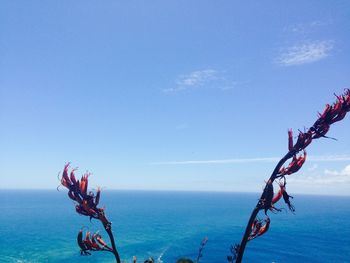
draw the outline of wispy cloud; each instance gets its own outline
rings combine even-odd
[[[174,161],[154,162],[148,163],[151,165],[176,165],[211,164],[223,164],[246,163],[255,163],[274,162],[278,162],[280,159],[280,157],[258,157],[254,158],[241,158],[223,159],[201,160],[194,160]],[[307,160],[311,162],[323,162],[346,161],[350,161],[350,155],[326,155],[322,156],[309,156]]]
[[[199,70],[193,71],[188,74],[181,75],[177,77],[174,88],[166,89],[163,91],[171,92],[184,90],[196,88],[203,86],[216,79],[218,79],[218,71],[213,69],[205,69],[203,70]]]
[[[268,157],[266,158],[245,158],[225,159],[204,160],[197,160],[177,161],[153,162],[149,164],[153,165],[178,165],[197,164],[221,164],[240,163],[244,163],[265,162],[271,162],[278,161],[278,158],[274,157]]]
[[[334,42],[329,40],[327,41],[317,41],[309,42],[293,46],[286,49],[280,54],[276,60],[277,63],[284,66],[291,66],[304,64],[308,63],[312,63],[318,61],[327,57],[334,46]]]
[[[181,91],[199,88],[204,87],[214,87],[218,89],[225,90],[229,90],[234,88],[242,82],[232,81],[225,76],[225,72],[209,68],[208,69],[198,70],[193,71],[187,74],[180,75],[176,79],[174,87],[165,89],[162,91],[168,92],[172,92]]]
[[[321,174],[314,175],[308,176],[304,176],[292,177],[289,179],[289,183],[294,184],[301,184],[306,185],[304,184],[321,185],[342,184],[350,184],[350,165],[347,165],[345,168],[339,171],[333,170],[327,170],[327,169]]]
[[[284,27],[283,31],[289,33],[291,32],[296,34],[303,35],[308,34],[313,31],[318,31],[322,29],[323,29],[323,27],[332,25],[333,24],[333,20],[331,19],[328,19],[324,20],[316,20],[303,23],[299,23],[293,24],[289,26]]]
[[[194,71],[187,75],[181,75],[176,82],[177,86],[180,88],[192,87],[197,86],[201,86],[206,83],[210,81],[218,78],[218,71],[211,69],[204,69],[206,70],[202,70]]]

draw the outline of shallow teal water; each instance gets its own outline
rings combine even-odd
[[[105,206],[107,215],[113,223],[113,229],[121,256],[124,262],[131,262],[133,254],[138,256],[140,262],[152,255],[159,262],[173,262],[181,256],[196,258],[199,244],[205,235],[210,238],[204,249],[202,262],[227,262],[226,257],[229,253],[229,247],[232,243],[239,242],[251,211],[257,200],[259,194],[216,193],[164,192],[119,191],[107,191],[102,193],[101,204]],[[92,231],[102,230],[100,223],[96,221],[90,223],[88,218],[75,213],[73,204],[68,198],[65,191],[15,191],[1,190],[2,201],[0,205],[0,262],[113,262],[113,257],[107,253],[96,252],[91,256],[81,257],[76,242],[76,236],[80,228],[87,227]],[[294,201],[297,211],[295,215],[283,212],[272,216],[271,228],[267,234],[249,243],[244,258],[246,262],[350,262],[350,197],[329,197],[296,195]]]

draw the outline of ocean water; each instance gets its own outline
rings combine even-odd
[[[132,256],[136,254],[139,263],[151,256],[159,262],[175,262],[178,257],[196,258],[200,242],[206,235],[209,239],[204,249],[201,262],[226,262],[230,245],[240,241],[250,214],[260,194],[191,192],[106,191],[102,193],[101,204],[106,207],[106,213],[112,224],[117,246],[123,262],[132,262]],[[81,256],[75,240],[80,228],[88,229],[93,232],[100,230],[104,239],[108,240],[100,223],[75,213],[73,204],[67,196],[67,191],[25,191],[0,190],[1,199],[0,206],[0,262],[114,262],[113,256],[105,252],[96,252],[89,256]],[[302,262],[350,262],[350,197],[333,197],[296,195],[293,201],[296,208],[296,214],[285,212],[271,215],[271,226],[268,233],[250,242],[247,246],[243,262],[273,262],[277,263]]]

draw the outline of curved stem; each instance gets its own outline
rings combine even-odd
[[[101,219],[100,217],[100,220],[104,227],[106,232],[107,232],[108,236],[109,236],[112,247],[113,250],[111,251],[114,255],[117,263],[121,263],[120,257],[116,247],[114,238],[113,233],[111,227],[111,222],[110,222],[103,216],[105,218]]]
[[[117,263],[120,263],[121,262],[119,254],[116,247],[113,235],[111,228],[107,229],[106,230],[107,234],[108,233],[111,243],[113,251],[112,252],[114,255]]]
[[[263,193],[260,198],[250,217],[244,234],[240,245],[238,251],[237,256],[236,263],[241,263],[245,249],[248,239],[249,236],[251,232],[251,227],[258,213],[261,209],[261,201],[263,197]],[[269,179],[266,184],[265,189],[269,183],[273,183],[273,182],[277,177],[277,175],[280,169],[285,162],[293,156],[294,152],[290,151],[292,152],[289,152],[279,161]]]

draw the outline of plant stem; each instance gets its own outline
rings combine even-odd
[[[116,259],[116,262],[119,263],[121,262],[119,254],[116,248],[116,247],[112,231],[111,229],[107,230],[106,228],[106,230],[109,236],[113,250],[112,252],[114,255]]]
[[[116,247],[114,238],[113,233],[111,227],[111,222],[107,221],[107,220],[103,220],[103,222],[100,218],[100,220],[104,227],[110,239],[110,240],[112,247],[113,250],[111,251],[114,255],[117,263],[121,263],[120,257]],[[109,223],[104,222],[106,221]]]
[[[248,239],[249,236],[251,232],[251,227],[258,213],[261,209],[261,201],[263,197],[264,193],[263,193],[260,198],[250,217],[244,234],[240,245],[239,248],[237,256],[236,263],[241,263],[245,249]],[[292,157],[295,152],[291,151],[290,151],[279,161],[274,170],[272,174],[266,184],[265,189],[270,182],[272,184],[274,180],[275,180],[280,169],[285,162]]]

